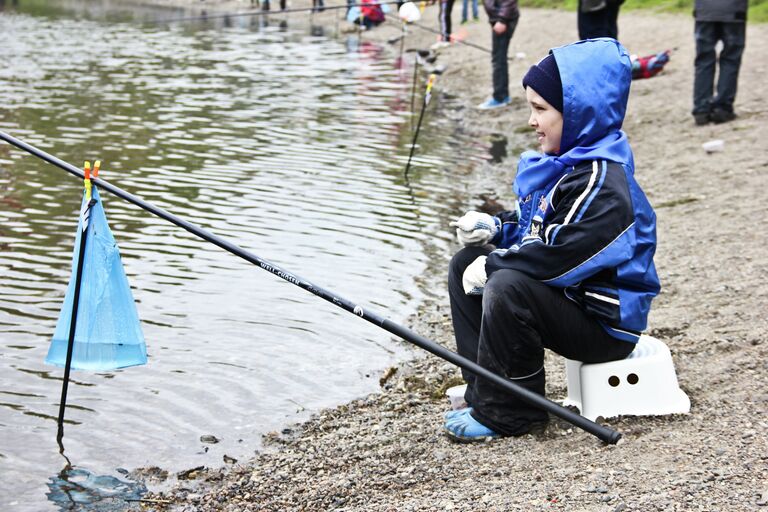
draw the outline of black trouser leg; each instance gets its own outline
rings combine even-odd
[[[511,270],[499,270],[489,278],[482,297],[477,350],[474,361],[493,372],[506,377],[525,388],[543,395],[545,382],[544,367],[544,348],[548,348],[568,358],[591,363],[610,361],[626,357],[635,345],[610,337],[594,318],[586,314],[578,305],[566,298],[562,290],[551,287],[520,272]],[[502,435],[520,435],[529,431],[533,423],[547,421],[547,412],[531,406],[517,397],[480,378],[470,379],[466,398],[473,408],[472,417]],[[465,351],[471,351],[472,340],[461,338],[471,336],[477,324],[477,306],[473,301],[457,300],[455,284],[450,296],[457,341]],[[466,248],[454,258],[453,278],[460,266],[459,257],[470,262],[475,260]],[[483,249],[474,248],[474,255],[483,254]]]
[[[719,71],[717,86],[717,93],[712,102],[712,108],[732,112],[737,89],[738,76],[740,67],[742,54],[745,46],[746,23],[722,23],[722,35],[723,47],[718,59]]]
[[[439,17],[442,39],[446,42],[451,42],[452,24],[451,16],[454,0],[440,0],[439,5]]]
[[[492,29],[492,53],[491,57],[492,63],[493,98],[497,101],[501,102],[509,97],[508,53],[508,49],[517,24],[517,20],[507,23],[507,29],[502,35],[496,34]]]
[[[713,96],[713,88],[717,57],[715,48],[719,37],[719,22],[704,22],[696,21],[694,30],[696,47],[693,102],[693,114],[709,113],[711,109],[711,103]]]
[[[579,2],[577,18],[578,30],[580,39],[586,39],[604,37],[611,37],[618,40],[618,26],[617,22],[620,6],[620,2],[612,2],[610,0],[604,8],[593,12],[581,12],[581,2]]]
[[[449,281],[448,286],[451,309],[452,320],[458,353],[462,356],[476,363],[482,313],[482,295],[466,295],[462,285],[462,279],[464,271],[478,256],[487,255],[491,249],[487,247],[465,247],[454,256],[449,266]],[[468,384],[474,383],[475,375],[462,369],[462,376]]]

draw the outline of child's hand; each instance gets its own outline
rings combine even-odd
[[[463,289],[467,295],[478,295],[482,294],[483,289],[487,281],[487,276],[485,268],[486,260],[487,257],[483,255],[474,260],[465,270],[462,279]]]
[[[459,219],[450,223],[450,226],[456,227],[457,238],[462,245],[467,246],[477,246],[484,245],[490,241],[498,232],[498,227],[495,218],[487,214],[474,211],[469,211]]]
[[[504,34],[506,32],[507,28],[507,24],[504,23],[500,21],[498,21],[494,23],[493,28],[492,28],[495,34],[500,35]]]

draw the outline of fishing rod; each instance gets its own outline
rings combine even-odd
[[[415,133],[413,138],[409,155],[404,174],[407,180],[408,173],[413,155],[415,150],[416,143],[425,112],[431,98],[432,89],[437,76],[441,74],[446,70],[443,66],[439,68],[435,68],[430,75],[427,83],[426,90],[422,103],[422,105],[417,124]]]
[[[208,14],[193,17],[171,18],[148,21],[145,23],[154,24],[158,24],[173,23],[195,21],[203,21],[215,19],[222,19],[239,17],[258,16],[267,16],[273,14],[286,14],[306,12],[321,12],[318,7],[282,9],[278,11],[266,10],[260,10],[244,11],[232,13]],[[390,5],[397,4],[400,2],[393,0],[381,1],[369,4],[353,3],[341,5],[325,6],[321,9],[329,11],[354,7],[370,6],[375,5]]]
[[[214,234],[209,232],[99,178],[92,179],[94,185],[188,231],[193,234],[339,307],[469,372],[494,384],[531,405],[545,410],[582,429],[609,444],[616,444],[621,437],[620,433],[605,426],[600,425],[521,386],[434,342],[359,305],[322,288],[283,269],[277,265],[267,261]],[[0,139],[41,159],[83,180],[84,174],[78,168],[22,141],[0,130]]]
[[[57,441],[62,449],[63,430],[63,426],[74,347],[75,338],[84,265],[86,245],[91,209],[97,202],[92,196],[91,172],[90,163],[86,162],[84,169],[84,178],[85,198],[80,214],[81,228],[77,259],[73,297],[73,301],[68,338],[64,373],[59,407]],[[98,175],[100,162],[96,161],[94,169],[94,177]]]
[[[487,53],[491,54],[492,50],[477,44],[459,39],[457,39],[452,42],[465,45]],[[440,31],[415,22],[409,22],[409,23],[423,30],[436,34],[441,35]],[[514,60],[514,57],[507,57],[508,61]],[[387,21],[391,21],[388,18]]]

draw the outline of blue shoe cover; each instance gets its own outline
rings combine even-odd
[[[447,421],[465,414],[467,414],[472,411],[472,407],[465,407],[463,408],[449,411],[444,414],[444,417]]]
[[[452,439],[463,442],[482,442],[494,438],[499,437],[499,434],[490,429],[473,418],[471,414],[464,414],[456,416],[446,421],[444,428],[446,432]]]

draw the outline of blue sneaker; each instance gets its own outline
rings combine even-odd
[[[472,411],[472,407],[465,407],[463,408],[449,411],[444,414],[444,417],[447,421],[465,414],[467,414]]]
[[[477,108],[481,110],[489,110],[504,107],[509,105],[511,100],[509,96],[508,96],[500,102],[492,97],[484,102],[478,105]]]
[[[471,414],[462,414],[447,420],[444,426],[445,433],[453,440],[461,442],[483,442],[500,437],[497,433],[490,429],[473,418]]]

